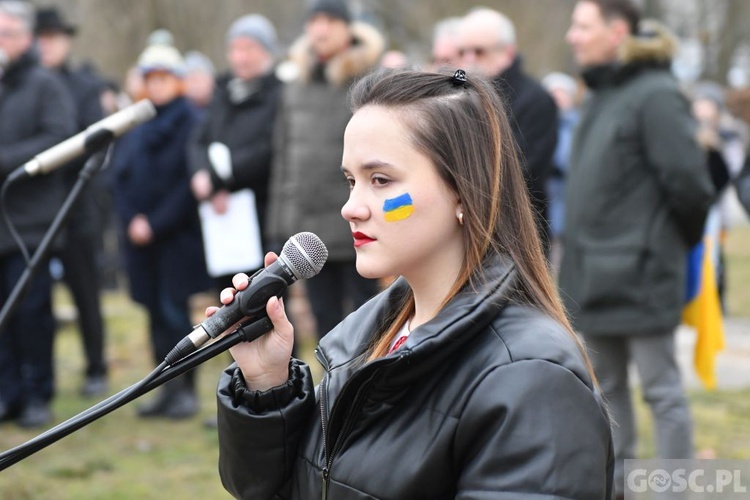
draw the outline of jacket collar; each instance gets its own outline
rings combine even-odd
[[[653,20],[644,20],[640,23],[638,33],[631,36],[620,46],[616,60],[606,64],[583,68],[581,75],[588,88],[600,89],[619,85],[645,70],[652,69],[669,69],[676,47],[676,42],[673,36],[665,26]]]
[[[349,83],[353,79],[369,70],[378,63],[385,47],[385,41],[381,34],[373,27],[366,23],[356,22],[351,24],[352,44],[342,53],[334,56],[322,66],[313,53],[309,39],[304,35],[294,42],[289,51],[289,59],[297,68],[300,80],[306,84],[318,78],[323,78],[325,82],[337,86],[342,86]]]
[[[19,84],[27,71],[38,64],[38,55],[33,48],[22,55],[16,60],[11,63],[6,69],[2,77],[2,82],[7,85],[13,87]]]
[[[265,97],[269,89],[280,83],[273,68],[266,73],[250,80],[242,80],[233,76],[230,72],[223,74],[217,81],[217,91],[221,98],[233,105],[239,106],[246,103],[262,101]]]
[[[467,286],[448,303],[435,318],[413,330],[405,344],[395,353],[374,362],[405,357],[409,359],[409,367],[398,380],[422,376],[449,357],[456,349],[468,342],[488,326],[508,302],[516,281],[515,267],[507,258],[495,256],[488,259],[484,267],[484,279],[474,288]],[[357,363],[366,352],[375,334],[386,329],[393,314],[397,311],[408,291],[408,285],[403,278],[399,278],[393,284],[350,315],[320,341],[319,352],[328,368],[332,370],[344,367],[352,369],[362,363]]]
[[[517,88],[523,77],[523,62],[521,56],[517,55],[513,60],[511,64],[501,73],[495,78],[495,84],[500,86],[507,85],[513,88]]]

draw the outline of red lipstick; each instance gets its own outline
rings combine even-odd
[[[354,239],[354,247],[357,248],[362,246],[368,243],[375,241],[376,240],[372,238],[363,233],[359,232],[353,232],[352,235]]]

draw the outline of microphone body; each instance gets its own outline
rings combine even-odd
[[[93,124],[83,131],[39,154],[19,168],[29,177],[50,172],[67,163],[78,156],[98,150],[133,128],[153,118],[156,114],[156,110],[151,101],[144,99],[113,114]]]
[[[165,359],[171,365],[193,352],[211,339],[215,338],[245,317],[265,316],[265,308],[268,301],[272,296],[280,297],[288,287],[299,279],[306,279],[314,276],[321,270],[327,258],[327,249],[321,240],[313,233],[303,232],[295,235],[286,242],[281,253],[276,261],[253,275],[247,288],[236,293],[233,302],[223,306],[210,317],[205,320],[177,344]]]
[[[247,288],[237,293],[231,303],[224,306],[213,315],[202,322],[200,326],[212,339],[226,330],[242,318],[246,316],[255,316],[264,312],[268,300],[274,295],[279,297],[283,294],[287,287],[297,281],[297,277],[292,273],[287,262],[280,255],[279,259],[266,268],[253,275]]]

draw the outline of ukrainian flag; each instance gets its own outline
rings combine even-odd
[[[698,334],[695,348],[694,365],[698,376],[707,389],[716,388],[715,361],[717,353],[724,348],[724,337],[722,313],[716,278],[716,272],[719,255],[720,219],[718,208],[714,206],[709,213],[702,241],[691,250],[688,257],[688,267],[686,304],[683,310],[683,323],[694,328]]]
[[[395,198],[385,200],[383,207],[383,210],[385,214],[385,220],[389,222],[399,221],[407,218],[413,213],[414,209],[413,203],[409,193],[405,193]]]

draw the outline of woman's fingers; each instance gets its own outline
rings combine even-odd
[[[249,282],[249,277],[244,273],[238,273],[233,276],[232,281],[233,286],[238,290],[243,290],[248,286]]]
[[[277,260],[278,258],[277,254],[273,252],[269,252],[265,255],[264,260],[264,266],[267,267]]]
[[[233,288],[227,288],[223,289],[220,293],[220,302],[225,305],[231,303],[237,291]]]

